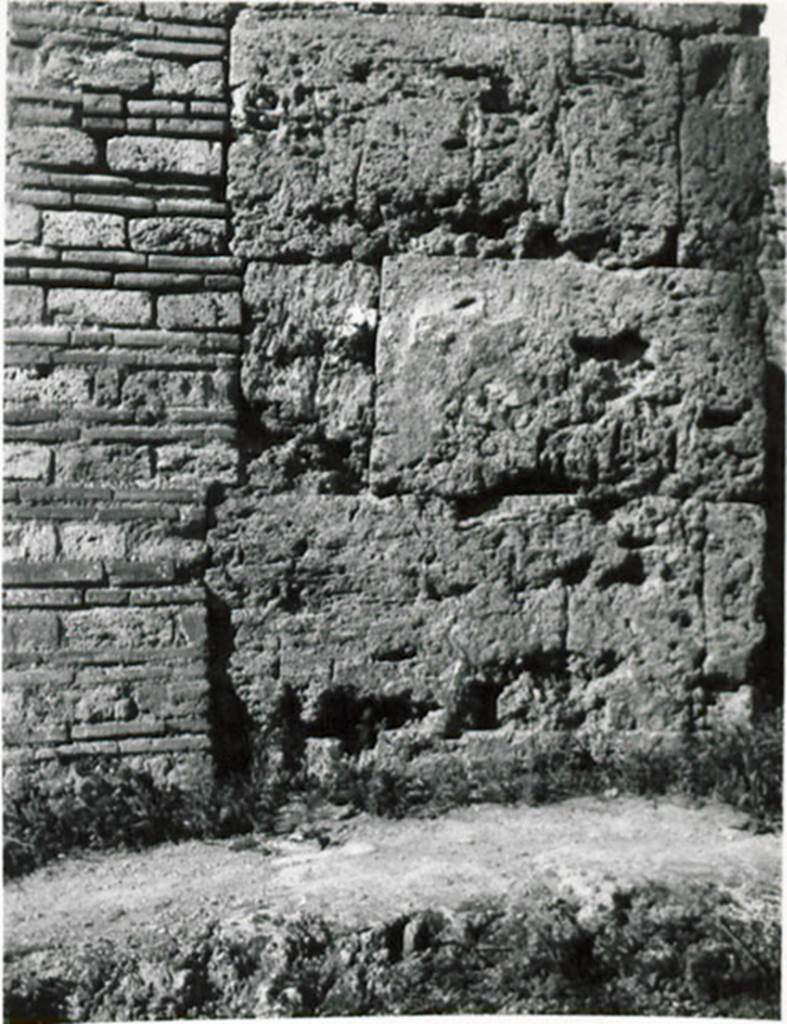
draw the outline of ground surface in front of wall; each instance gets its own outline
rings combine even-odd
[[[513,899],[540,884],[579,901],[602,899],[604,891],[652,881],[678,886],[685,881],[706,881],[727,886],[775,888],[780,878],[781,836],[774,834],[757,835],[746,829],[747,817],[719,804],[691,808],[667,800],[583,797],[544,807],[478,805],[431,819],[384,820],[363,814],[347,819],[315,815],[307,828],[276,838],[257,836],[211,842],[192,841],[134,853],[92,854],[68,858],[5,886],[5,952],[20,955],[44,948],[67,948],[72,941],[103,938],[117,939],[149,933],[169,934],[201,922],[234,918],[258,910],[285,915],[305,910],[356,929],[434,906],[454,911],[470,899],[489,897]]]

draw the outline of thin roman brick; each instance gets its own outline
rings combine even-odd
[[[42,269],[34,268],[30,270],[30,280],[36,282],[58,284],[111,285],[113,275],[109,272],[71,268],[48,268]]]
[[[95,131],[103,131],[115,133],[123,133],[126,129],[126,119],[121,117],[99,117],[85,116],[82,120],[82,127]]]
[[[13,262],[22,261],[26,263],[55,263],[59,261],[59,250],[48,245],[37,245],[21,242],[5,246],[4,254],[6,262]]]
[[[121,273],[115,275],[115,285],[120,288],[149,288],[153,289],[172,288],[181,288],[193,290],[201,290],[203,283],[201,276],[185,274],[147,273]]]
[[[110,346],[114,344],[115,332],[102,329],[83,330],[75,329],[72,334],[71,339],[72,345],[77,346],[85,345],[98,346]]]
[[[135,183],[129,178],[114,175],[100,174],[89,174],[83,175],[63,173],[51,173],[46,176],[46,183],[55,187],[62,187],[75,192],[134,191]]]
[[[169,507],[163,504],[136,504],[96,510],[95,517],[98,522],[120,522],[146,519],[176,521],[178,517],[177,509]]]
[[[216,27],[193,25],[158,23],[156,27],[156,36],[162,38],[189,40],[202,40],[223,43],[227,38],[227,33],[225,29]]]
[[[14,509],[12,518],[19,520],[66,521],[84,519],[86,512],[85,508],[80,506],[56,505],[43,505],[31,507],[21,507]]]
[[[9,100],[15,100],[44,101],[69,105],[83,103],[84,95],[79,91],[66,91],[39,89],[32,90],[10,86]]]
[[[74,108],[56,107],[46,107],[40,104],[21,104],[13,111],[12,125],[47,125],[58,126],[71,125],[76,122],[76,116]]]
[[[129,423],[134,423],[134,413],[130,410],[102,409],[93,407],[81,407],[73,410],[73,417],[83,423],[94,424],[102,424],[111,423],[118,424]]]
[[[4,339],[6,344],[29,344],[66,346],[70,341],[71,333],[69,329],[61,327],[30,326],[32,327],[7,327],[4,331]]]
[[[58,758],[65,757],[88,756],[115,756],[121,752],[118,742],[106,740],[91,742],[86,741],[67,744],[56,748],[56,754]]]
[[[40,562],[6,561],[3,565],[3,586],[29,587],[34,586],[56,586],[66,584],[74,586],[95,584],[103,582],[103,570],[100,563],[78,561]]]
[[[168,135],[219,138],[228,133],[229,129],[222,121],[212,120],[201,120],[185,118],[181,119],[167,118],[155,120],[155,131],[162,135]]]
[[[42,190],[30,188],[9,190],[6,194],[7,201],[14,203],[24,203],[43,208],[70,208],[72,204],[72,198],[70,193],[56,190]]]
[[[175,736],[159,739],[137,739],[121,740],[118,745],[120,754],[130,754],[137,753],[141,754],[172,753],[190,751],[208,751],[212,745],[209,737],[204,735],[194,736],[184,735],[186,736]]]
[[[199,586],[182,587],[163,587],[147,588],[140,590],[130,591],[130,600],[132,605],[139,606],[144,606],[162,604],[203,604],[205,600],[205,590]]]
[[[68,608],[79,607],[82,602],[82,594],[80,590],[68,589],[49,589],[35,590],[25,589],[21,590],[11,589],[4,595],[3,602],[6,607],[23,608]]]
[[[233,271],[240,269],[239,261],[233,257],[229,256],[197,257],[153,254],[148,257],[148,267],[152,270],[174,270],[190,272],[210,272]]]
[[[71,686],[74,680],[74,671],[70,669],[63,669],[53,670],[48,668],[44,669],[39,668],[26,671],[10,671],[4,674],[3,685],[5,689],[17,689],[36,688],[48,685],[58,688],[65,689]]]
[[[76,501],[95,502],[111,500],[114,492],[109,488],[103,487],[89,487],[69,485],[20,485],[19,490],[21,499],[25,501],[40,501],[44,502],[57,501]]]
[[[133,51],[141,56],[159,57],[164,58],[171,57],[177,59],[210,60],[221,59],[225,51],[225,43],[179,43],[171,41],[143,40],[135,40],[133,44]]]
[[[152,330],[117,330],[115,334],[115,343],[120,346],[139,347],[176,347],[180,345],[194,345],[193,335],[185,332],[172,332]]]
[[[227,205],[224,203],[198,199],[162,199],[157,201],[155,205],[157,213],[170,215],[185,214],[226,218],[228,211]]]
[[[14,346],[5,352],[3,360],[5,367],[24,366],[33,366],[44,368],[53,364],[53,353],[44,349],[20,345]]]
[[[210,275],[205,277],[204,283],[207,291],[231,291],[242,289],[243,280],[241,277],[232,275],[224,275],[218,276]]]
[[[22,267],[8,267],[4,269],[4,281],[8,284],[14,284],[23,283],[28,280],[28,273],[26,268]]]
[[[4,441],[25,441],[41,443],[57,443],[79,439],[81,431],[79,427],[50,426],[40,427],[34,425],[21,427],[6,427],[4,433]]]
[[[123,111],[123,99],[120,94],[112,93],[85,93],[83,100],[83,112],[90,115],[100,114],[105,115],[120,115]]]
[[[117,560],[104,563],[111,586],[129,586],[152,585],[167,583],[172,583],[175,577],[175,565],[171,560],[152,562],[138,562],[123,560]]]
[[[191,100],[189,109],[191,113],[196,115],[209,117],[212,116],[225,118],[229,116],[229,105],[223,102],[199,100]]]
[[[13,426],[27,424],[47,422],[59,419],[63,415],[63,411],[55,407],[20,405],[13,405],[6,403],[3,412],[3,417],[5,424]]]
[[[126,130],[130,133],[150,133],[154,131],[154,120],[150,118],[129,117],[126,122]]]
[[[89,740],[103,738],[126,737],[163,736],[166,732],[164,722],[147,721],[143,720],[133,721],[127,722],[113,722],[91,723],[80,725],[72,725],[71,732],[74,740]]]
[[[65,263],[76,263],[90,265],[98,265],[103,267],[144,268],[146,263],[144,255],[122,251],[102,250],[62,250],[61,255],[61,261]]]
[[[84,596],[85,604],[91,606],[124,606],[129,604],[130,590],[119,588],[90,588],[85,591]]]
[[[186,114],[186,102],[162,99],[154,100],[131,100],[127,102],[128,113],[139,116],[174,116]]]
[[[127,427],[88,428],[84,431],[83,438],[86,442],[93,443],[164,444],[179,441],[200,443],[205,441],[205,430],[188,428],[166,428],[133,426]]]
[[[228,406],[221,410],[212,409],[172,409],[171,416],[173,422],[182,423],[205,423],[232,424],[237,421],[238,411],[232,407]]]
[[[147,489],[121,489],[113,491],[113,498],[118,501],[131,502],[137,501],[144,502],[152,500],[170,503],[194,504],[203,502],[205,498],[205,493],[199,490],[183,488],[151,488]]]
[[[96,194],[79,194],[74,197],[74,203],[77,208],[99,209],[133,213],[145,213],[154,212],[156,205],[154,200],[136,196],[115,196]]]

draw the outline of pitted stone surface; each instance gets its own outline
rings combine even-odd
[[[613,261],[637,264],[660,256],[677,226],[678,159],[676,130],[679,108],[677,63],[669,40],[656,34],[609,26],[574,31],[563,25],[394,14],[373,18],[344,13],[269,20],[261,10],[243,10],[233,30],[231,76],[240,136],[229,152],[229,189],[235,209],[235,250],[240,256],[268,258],[299,257],[373,259],[381,254],[414,250],[435,254],[529,255],[556,243],[582,251],[590,245]]]
[[[544,491],[603,488],[625,495],[646,493],[746,501],[761,494],[763,466],[762,350],[756,306],[751,310],[738,277],[730,274],[660,270],[612,272],[566,262],[527,261],[518,264],[474,260],[401,257],[385,261],[377,357],[376,425],[371,457],[371,482],[377,494],[414,491],[453,497],[529,488]]]
[[[757,560],[763,533],[762,515],[748,505],[711,505],[653,497],[631,502],[609,514],[594,513],[569,496],[511,496],[468,510],[453,511],[440,500],[281,495],[256,503],[230,501],[215,540],[235,595],[233,672],[250,712],[262,721],[275,714],[285,691],[295,698],[308,736],[340,736],[353,750],[365,706],[387,716],[390,725],[416,727],[431,712],[439,711],[445,736],[506,724],[515,729],[576,728],[584,724],[613,729],[668,730],[686,721],[692,710],[692,688],[702,689],[704,669],[711,668],[713,686],[734,686],[755,667],[763,634],[759,613],[762,582]],[[734,623],[734,632],[725,636],[724,620]],[[232,551],[244,553],[241,561],[226,557]]]

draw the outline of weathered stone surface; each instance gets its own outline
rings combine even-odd
[[[99,248],[122,248],[125,244],[125,231],[124,218],[114,214],[79,211],[46,211],[43,215],[43,240],[45,244],[67,248],[76,247]]]
[[[37,405],[59,407],[66,414],[75,407],[87,405],[90,401],[92,378],[88,371],[80,367],[64,366],[60,367],[47,367],[45,371],[36,367],[10,367],[4,370],[4,397],[7,402],[29,403]]]
[[[373,357],[379,286],[377,271],[356,264],[287,266],[251,263],[245,275],[244,300],[254,322],[243,356],[241,382],[244,397],[259,418],[260,425],[275,438],[288,438],[302,434],[313,438],[316,428],[321,444],[346,447],[341,471],[357,480],[365,474],[373,412]]]
[[[763,585],[757,571],[745,575],[734,566],[753,566],[761,552],[761,532],[740,532],[744,520],[760,521],[751,506],[724,505],[727,531],[716,529],[717,506],[652,497],[630,502],[610,513],[594,513],[569,496],[521,496],[490,500],[471,511],[453,512],[445,503],[412,499],[290,495],[259,499],[250,496],[230,499],[221,510],[211,543],[222,567],[208,576],[234,609],[233,677],[254,718],[266,722],[289,692],[308,736],[341,738],[350,752],[374,741],[374,731],[363,739],[364,721],[410,726],[439,709],[444,736],[506,724],[523,729],[595,727],[668,731],[687,724],[691,686],[712,685],[738,686],[741,664],[749,667],[762,631],[757,611]],[[707,611],[720,572],[741,582],[730,617],[737,621],[741,657],[726,666],[722,621]]]
[[[15,560],[33,562],[54,560],[56,554],[58,540],[54,525],[50,523],[30,521],[10,521],[6,519],[3,524],[3,560]]]
[[[158,300],[158,323],[160,327],[169,330],[208,328],[225,328],[239,326],[241,319],[240,297],[236,293],[218,292],[204,292],[197,294],[162,295]]]
[[[371,485],[381,494],[413,490],[456,497],[508,490],[604,489],[627,495],[644,492],[746,501],[763,493],[763,356],[756,309],[751,309],[738,277],[730,274],[660,270],[611,272],[574,264],[519,263],[402,257],[384,263],[381,323],[377,345],[376,424],[371,456]]]
[[[7,242],[20,241],[35,242],[39,240],[40,224],[41,217],[39,211],[31,205],[18,203],[6,203],[5,238]]]
[[[129,223],[130,247],[134,250],[144,252],[180,252],[192,254],[203,253],[226,253],[226,229],[224,221],[213,218],[185,217],[136,218]]]
[[[188,97],[204,99],[225,99],[224,68],[220,61],[197,61],[186,66],[178,62],[166,60],[157,60],[152,62],[153,70],[153,95]]]
[[[706,266],[728,269],[738,268],[742,260],[756,261],[762,210],[768,187],[768,134],[767,129],[768,57],[767,40],[735,39],[719,36],[681,43],[684,114],[680,125],[682,227],[678,248],[678,262],[685,266]]]
[[[163,606],[149,609],[135,608],[98,608],[82,611],[67,611],[61,613],[63,647],[87,650],[111,647],[142,648],[159,648],[185,645],[188,641],[179,626],[179,613],[177,607]]]
[[[76,129],[67,127],[52,127],[26,126],[10,130],[6,136],[6,151],[8,158],[26,163],[62,166],[90,166],[95,162],[97,155],[96,145],[89,135]]]
[[[147,326],[152,322],[153,308],[150,296],[144,292],[104,289],[55,288],[49,291],[47,297],[47,307],[55,323],[116,325],[121,326]]]
[[[58,448],[56,460],[56,478],[58,483],[70,483],[86,485],[143,486],[151,479],[152,474],[150,453],[147,447],[117,444],[87,446],[81,445],[62,445]]]
[[[157,471],[160,479],[166,481],[166,485],[176,487],[204,486],[216,483],[231,485],[239,483],[240,458],[237,447],[226,442],[215,440],[211,440],[201,444],[189,444],[185,443],[163,444],[157,448]]]
[[[3,447],[3,475],[6,480],[20,480],[25,481],[48,482],[52,460],[52,451],[44,445],[6,443]]]
[[[229,193],[235,208],[234,250],[241,256],[267,258],[348,256],[369,261],[384,253],[418,250],[433,254],[536,255],[560,245],[616,262],[639,263],[661,256],[677,225],[677,152],[675,140],[679,109],[677,65],[667,38],[623,28],[600,28],[577,33],[572,57],[571,29],[561,25],[392,14],[376,19],[344,13],[331,18],[306,16],[269,20],[262,11],[246,9],[233,28],[230,82],[234,88],[240,137],[229,152]]]
[[[706,619],[706,653],[703,665],[703,673],[709,680],[731,688],[752,680],[758,665],[756,658],[761,654],[765,638],[765,628],[761,605],[763,589],[763,555],[765,548],[765,519],[762,510],[754,506],[722,504],[708,507],[706,513],[706,540],[704,562],[703,606]]]
[[[21,325],[30,325],[41,321],[43,313],[44,301],[44,294],[41,288],[22,285],[7,285],[4,290],[4,319],[6,324]]]
[[[141,370],[128,375],[121,386],[121,405],[125,408],[134,410],[135,422],[150,423],[167,419],[171,412],[179,409],[224,410],[231,414],[234,410],[237,393],[237,374],[229,370],[205,371],[181,371],[173,370],[165,372]]]
[[[3,615],[3,646],[5,652],[25,652],[34,653],[51,651],[57,647],[60,639],[60,626],[58,616],[54,611],[5,611]]]
[[[222,170],[221,144],[195,139],[179,139],[136,136],[123,136],[110,139],[107,144],[107,163],[113,171],[144,173],[173,173],[213,177],[218,176]]]

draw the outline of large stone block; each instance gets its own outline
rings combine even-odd
[[[749,500],[763,494],[763,358],[758,316],[734,274],[661,270],[613,272],[571,263],[481,261],[400,257],[384,263],[380,330],[377,345],[376,423],[371,455],[371,484],[379,494],[416,490],[454,498],[502,490],[593,491]]]
[[[92,378],[88,371],[80,367],[64,366],[60,367],[10,367],[4,370],[4,397],[7,402],[27,403],[58,407],[66,414],[75,407],[85,406],[90,403]]]
[[[99,651],[103,648],[125,648],[134,649],[167,648],[186,645],[187,639],[179,625],[180,613],[177,607],[162,606],[153,608],[98,608],[81,611],[61,612],[62,634],[62,645],[67,648]]]
[[[182,174],[204,177],[216,177],[222,173],[222,150],[220,144],[196,139],[181,139],[134,136],[124,136],[110,139],[107,144],[107,159],[109,167],[114,171],[138,173]]]
[[[44,300],[43,289],[24,285],[7,285],[4,290],[4,320],[7,325],[32,325],[41,322],[43,316]]]
[[[49,611],[5,611],[3,615],[3,645],[5,653],[37,653],[50,652],[57,648],[60,638],[60,626],[57,613]]]
[[[768,43],[764,39],[716,37],[687,41],[681,44],[684,112],[680,127],[682,228],[679,240],[678,259],[681,265],[735,269],[744,261],[756,262],[762,213],[769,180],[767,113],[768,85]]]
[[[39,238],[41,217],[39,212],[34,206],[20,203],[6,203],[5,236],[7,242],[19,241],[36,242]]]
[[[54,560],[57,551],[58,539],[54,525],[47,522],[25,521],[13,521],[5,519],[3,526],[3,559],[8,560],[33,562]]]
[[[233,677],[254,718],[263,723],[278,713],[280,700],[290,700],[308,736],[339,736],[353,750],[364,717],[410,726],[432,711],[440,711],[446,735],[505,724],[524,729],[592,727],[669,730],[685,726],[693,687],[736,688],[752,664],[762,633],[759,611],[763,583],[755,566],[763,551],[758,510],[746,505],[720,505],[647,496],[598,513],[569,496],[508,496],[457,511],[437,500],[291,495],[261,498],[234,496],[221,509],[210,542],[224,578],[213,575],[211,584],[232,597],[234,634]],[[726,621],[734,624],[728,641],[723,635]]]
[[[628,264],[663,258],[678,225],[677,127],[679,115],[678,64],[668,39],[627,28],[573,29],[563,25],[393,13],[376,18],[342,12],[333,17],[299,15],[272,20],[262,11],[247,9],[237,18],[232,35],[230,84],[234,91],[239,138],[229,153],[229,195],[235,207],[234,249],[240,256],[276,259],[284,256],[374,260],[381,254],[406,251],[509,256],[538,255],[561,246]]]
[[[3,474],[5,480],[48,483],[52,462],[52,450],[44,445],[7,443],[3,447]]]

